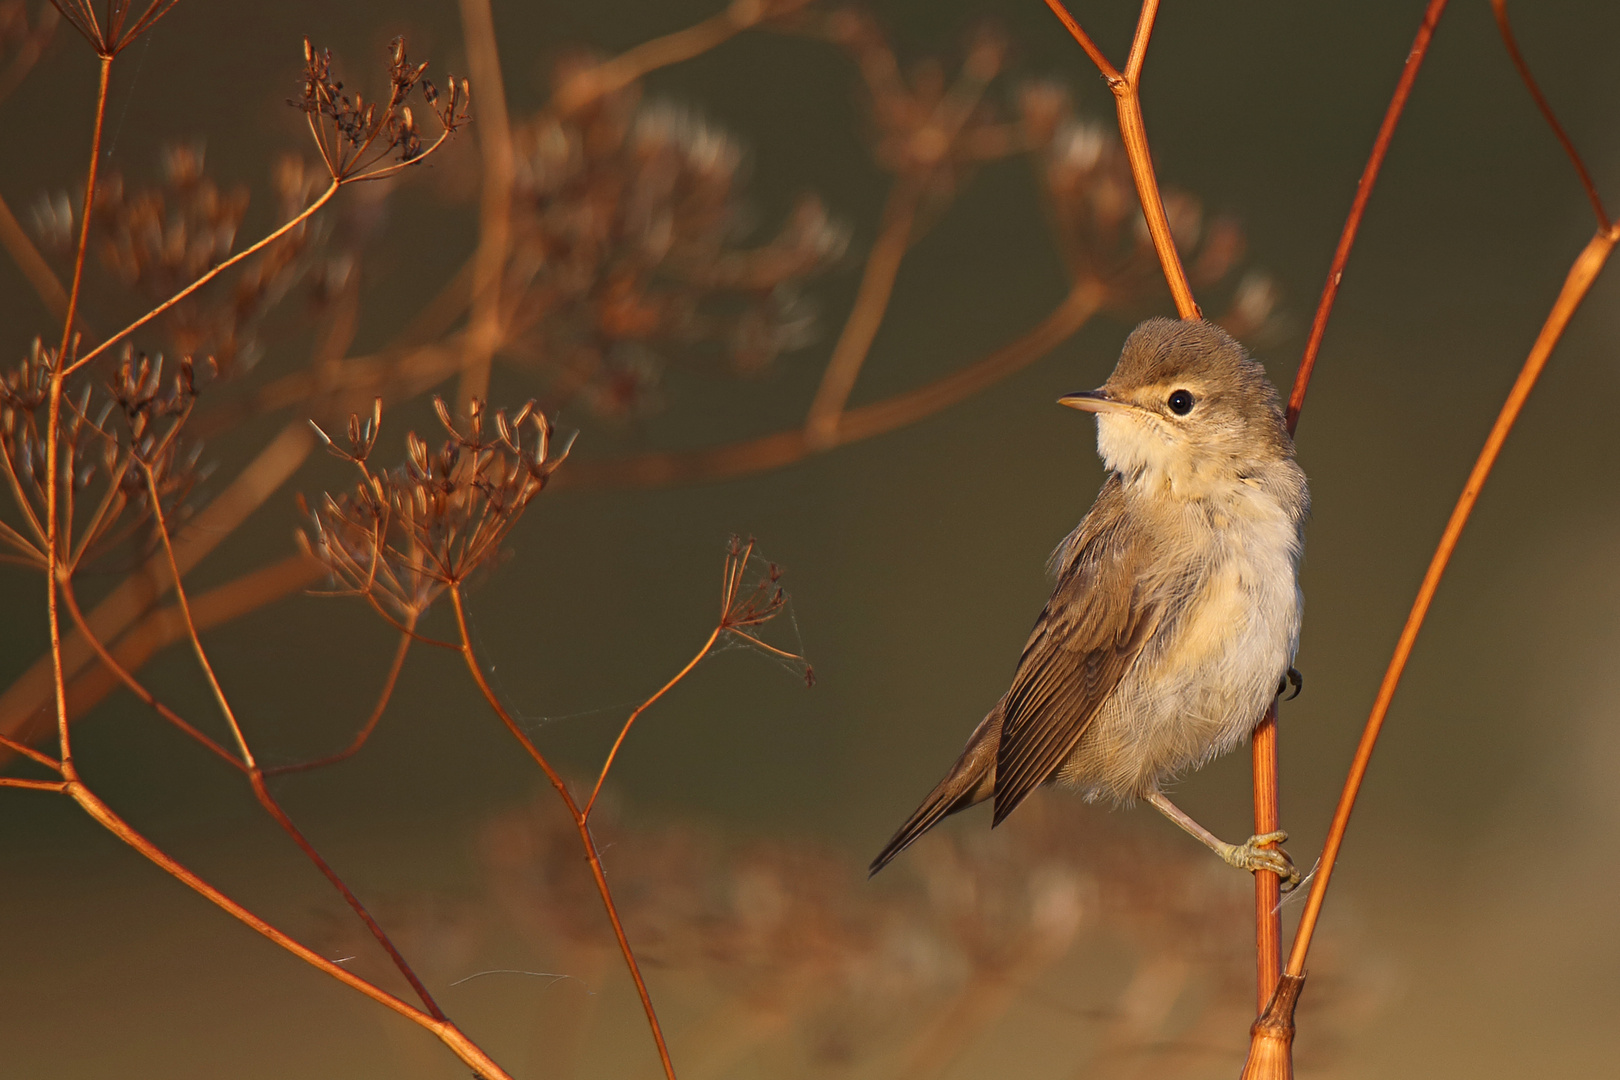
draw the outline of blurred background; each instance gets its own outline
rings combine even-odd
[[[496,361],[491,397],[515,405],[537,396],[577,438],[574,455],[470,594],[473,631],[498,693],[570,775],[590,776],[625,714],[684,664],[709,633],[726,537],[753,535],[793,597],[771,640],[808,657],[816,685],[754,649],[720,651],[641,719],[615,770],[603,832],[682,1076],[1236,1076],[1253,1012],[1251,888],[1156,816],[1044,793],[993,835],[985,813],[961,814],[868,885],[861,868],[943,771],[1005,684],[1048,587],[1042,564],[1101,484],[1092,424],[1052,401],[1103,380],[1136,318],[1173,310],[1157,284],[1138,285],[1025,370],[915,424],[777,468],[717,482],[611,487],[588,463],[787,431],[801,423],[880,230],[893,174],[861,71],[891,50],[915,88],[952,82],[990,25],[1006,42],[980,104],[987,131],[1028,129],[1034,82],[1058,131],[1033,151],[991,153],[931,189],[852,403],[876,402],[975,362],[1047,318],[1069,287],[1051,170],[1099,152],[1078,121],[1114,126],[1107,89],[1042,4],[887,2],[843,45],[787,25],[755,30],[647,76],[623,106],[729,181],[725,243],[754,249],[816,198],[823,209],[763,314],[730,306],[707,346],[613,352],[574,385],[539,361],[579,344],[569,332]],[[1620,511],[1613,494],[1620,296],[1611,270],[1588,295],[1513,435],[1453,562],[1389,718],[1329,898],[1300,1017],[1301,1076],[1600,1075],[1620,1050],[1616,729]],[[1435,540],[1492,418],[1593,221],[1578,184],[1510,65],[1483,1],[1447,12],[1373,199],[1321,357],[1297,441],[1315,498],[1305,568],[1304,693],[1281,711],[1282,821],[1302,867],[1318,848],[1372,695]],[[415,649],[377,734],[354,759],[277,783],[289,812],[400,938],[447,1010],[517,1076],[654,1075],[651,1044],[553,795],[477,696],[456,656]],[[15,1077],[454,1077],[466,1071],[430,1039],[251,934],[129,852],[64,799],[0,792],[0,1043]],[[1212,316],[1237,303],[1257,355],[1286,390],[1359,172],[1422,10],[1415,0],[1328,8],[1264,2],[1165,6],[1146,65],[1145,111],[1160,180],[1200,202],[1203,251],[1240,229],[1247,246],[1200,296]],[[276,222],[275,160],[312,151],[297,111],[303,35],[332,50],[354,87],[381,87],[384,44],[402,32],[433,77],[468,69],[456,5],[411,0],[381,8],[293,0],[268,6],[180,4],[114,65],[105,160],[131,193],[165,183],[165,147],[188,147],[222,191],[248,190],[237,248]],[[320,241],[324,254],[255,325],[204,451],[203,506],[302,408],[242,409],[255,390],[308,367],[341,309],[355,318],[350,356],[374,353],[418,316],[478,244],[478,122],[389,191],[345,190]],[[392,986],[333,896],[228,771],[116,691],[84,719],[75,752],[94,789],[148,835],[271,921]],[[267,761],[301,761],[343,747],[373,705],[397,636],[358,600],[292,595],[207,634],[222,679]],[[553,71],[583,55],[609,56],[714,15],[706,0],[545,2],[494,5],[507,98],[527,161],[544,159]],[[88,48],[65,26],[6,104],[0,193],[62,274],[50,237],[61,195],[81,190],[96,74]],[[1603,190],[1620,200],[1620,122],[1611,54],[1620,8],[1574,3],[1518,10],[1521,45]],[[316,453],[192,574],[199,591],[290,555],[302,520],[294,496],[350,484],[342,463]],[[10,685],[43,654],[46,624],[38,575],[0,566],[0,685]],[[1185,779],[1177,802],[1224,838],[1251,831],[1246,751]],[[56,323],[11,261],[0,262],[0,356],[19,358]],[[215,721],[186,649],[170,647],[144,673],[186,716]],[[139,290],[92,259],[85,318],[103,330],[144,309]],[[1111,2],[1076,11],[1106,52],[1123,58],[1136,5]],[[436,425],[420,391],[386,412],[377,460],[398,461],[405,431]],[[128,569],[114,560],[80,586],[93,602]]]

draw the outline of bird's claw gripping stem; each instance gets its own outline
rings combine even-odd
[[[1286,852],[1270,845],[1279,844],[1287,840],[1288,834],[1282,830],[1256,835],[1239,845],[1226,844],[1217,852],[1228,864],[1246,871],[1271,871],[1281,879],[1283,892],[1289,892],[1299,884],[1301,876]]]

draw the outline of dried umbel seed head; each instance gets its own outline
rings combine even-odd
[[[1026,125],[1032,129],[1050,126],[1050,136],[1041,144],[1042,174],[1050,200],[1059,248],[1075,280],[1100,285],[1107,307],[1131,317],[1165,294],[1163,272],[1141,212],[1125,149],[1109,127],[1067,116],[1066,97],[1059,97],[1051,88],[1035,87],[1025,92]],[[1163,191],[1164,208],[1191,285],[1198,290],[1230,290],[1230,310],[1215,320],[1238,336],[1250,340],[1267,329],[1277,294],[1267,278],[1253,271],[1234,281],[1246,247],[1242,231],[1235,221],[1220,216],[1207,221],[1199,199],[1168,186]]]
[[[358,467],[362,479],[348,492],[325,495],[309,513],[310,526],[300,537],[302,547],[321,562],[346,591],[362,595],[399,622],[412,622],[449,586],[463,582],[471,573],[497,556],[503,541],[567,455],[568,445],[553,449],[551,424],[529,403],[512,415],[501,409],[490,413],[481,401],[473,401],[465,430],[457,426],[442,399],[434,402],[447,436],[436,451],[413,432],[406,435],[406,463],[390,471],[373,471],[368,464],[380,423],[380,402],[368,419],[351,418],[344,447],[316,428],[331,452]]]
[[[948,76],[946,64],[934,58],[903,67],[879,25],[871,16],[853,9],[842,9],[826,18],[823,32],[853,55],[863,76],[877,162],[918,193],[924,217],[939,214],[978,165],[1014,153],[1025,145],[1017,125],[1006,122],[986,99],[986,92],[1003,67],[1007,41],[991,27],[981,27],[970,36],[955,77]]]
[[[51,0],[52,4],[90,44],[98,56],[106,57],[116,56],[171,9],[178,0],[150,0],[144,10],[131,21],[132,0],[107,0],[104,17],[98,18],[93,0]]]
[[[198,448],[184,446],[180,436],[197,394],[197,377],[189,357],[166,373],[163,360],[135,353],[127,347],[104,386],[86,374],[65,388],[57,429],[59,560],[69,572],[135,536],[151,520],[154,494],[166,520],[178,518],[182,502],[198,479]],[[12,370],[0,374],[0,459],[10,478],[19,524],[0,527],[0,536],[23,561],[44,566],[48,496],[48,386],[56,355],[36,341],[28,356]]]
[[[555,109],[517,126],[512,255],[505,278],[506,354],[521,364],[528,357],[543,370],[552,408],[579,403],[602,417],[629,417],[654,411],[665,370],[676,363],[743,374],[758,372],[782,353],[807,344],[812,319],[798,295],[802,284],[837,261],[848,238],[813,197],[801,200],[776,236],[754,247],[743,246],[744,151],[734,139],[689,110],[667,103],[643,104],[633,83],[572,110]],[[557,65],[553,79],[564,89],[588,65],[572,58]]]
[[[407,102],[419,86],[422,105],[437,118],[441,132],[434,146],[467,121],[470,92],[467,81],[449,77],[445,94],[424,77],[428,63],[412,64],[407,57],[405,40],[400,36],[389,43],[387,68],[388,94],[381,100],[367,101],[360,92],[349,93],[334,75],[330,50],[316,50],[306,38],[304,44],[305,68],[300,95],[288,102],[308,116],[310,128],[333,182],[380,178],[420,158],[433,147],[424,147],[415,114]]]

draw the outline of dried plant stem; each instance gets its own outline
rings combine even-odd
[[[401,953],[359,899],[306,838],[273,797],[202,643],[194,620],[161,506],[155,478],[149,467],[145,470],[155,525],[170,567],[178,607],[199,665],[208,681],[221,712],[231,730],[256,799],[344,899],[372,934],[436,1020],[444,1020],[445,1016]],[[155,698],[143,689],[140,696],[155,704]],[[172,709],[163,712],[173,716]]]
[[[185,720],[157,698],[118,661],[89,627],[78,603],[71,580],[62,584],[62,597],[79,631],[89,643],[108,671],[149,707],[171,724],[235,769],[246,772],[243,762],[215,740]]]
[[[214,500],[201,510],[172,541],[182,573],[190,571],[253,512],[302,464],[316,442],[307,424],[298,419],[285,426]],[[144,615],[167,588],[169,573],[164,567],[164,556],[156,555],[138,571],[128,576],[88,613],[88,623],[102,640],[110,642]],[[54,658],[48,653],[0,694],[0,734],[18,735],[34,715],[51,701]],[[93,650],[77,634],[61,644],[60,659],[66,671],[76,672],[94,660]],[[284,585],[288,592],[312,579]],[[283,594],[270,589],[265,595],[267,599]]]
[[[677,674],[632,712],[623,725],[604,761],[590,796],[581,812],[581,817],[588,819],[605,783],[618,754],[633,725],[641,714],[687,676],[709,653],[720,638],[722,627],[716,626],[700,649]]]
[[[0,242],[45,304],[50,313],[55,317],[65,319],[67,308],[67,293],[58,279],[3,199],[0,197]]]
[[[41,781],[7,777],[0,777],[0,787],[7,787],[60,793],[66,790],[68,785],[68,781]]]
[[[429,1015],[315,952],[242,906],[184,866],[131,827],[76,778],[57,787],[76,801],[88,814],[134,850],[239,921],[302,960],[432,1033],[484,1080],[512,1080],[509,1074],[449,1020]]]
[[[1333,257],[1287,406],[1287,422],[1291,435],[1296,427],[1325,331],[1359,227],[1382,164],[1432,39],[1435,29],[1448,0],[1430,0],[1425,11],[1358,183],[1357,190]]]
[[[805,436],[808,447],[819,451],[837,444],[840,418],[887,310],[899,269],[911,242],[921,195],[920,185],[902,177],[893,185],[884,209],[880,231],[865,264],[855,303],[843,326],[806,419]]]
[[[1158,0],[1143,0],[1132,45],[1123,74],[1110,63],[1060,0],[1046,0],[1047,5],[1099,69],[1115,98],[1119,127],[1146,222],[1180,318],[1200,319],[1202,315],[1192,293],[1172,235],[1155,174],[1140,104],[1141,73],[1158,6]]]
[[[1490,0],[1498,29],[1514,65],[1546,122],[1572,162],[1581,184],[1596,215],[1600,229],[1609,227],[1610,220],[1594,181],[1570,138],[1559,121],[1535,79],[1517,44],[1507,13],[1506,0]]]
[[[480,121],[476,129],[483,163],[479,242],[473,261],[472,312],[468,342],[469,353],[462,369],[457,397],[458,407],[464,410],[473,398],[486,398],[493,357],[502,339],[501,283],[510,250],[512,189],[515,177],[514,149],[490,0],[461,0],[460,9],[472,78],[480,90]]]
[[[200,276],[190,284],[137,319],[79,358],[65,369],[63,374],[70,374],[96,358],[112,346],[173,307],[225,271],[269,246],[308,220],[331,200],[344,182],[334,178],[325,190],[308,206],[284,224],[251,246],[228,258]]]
[[[1332,820],[1315,878],[1308,894],[1286,969],[1291,976],[1302,975],[1318,918],[1359,790],[1387,712],[1428,610],[1463,529],[1505,441],[1557,342],[1620,238],[1620,227],[1609,225],[1598,231],[1576,258],[1479,455],[1437,545],[1375,699]]]
[[[413,611],[405,620],[405,626],[375,705],[367,720],[347,747],[330,755],[313,760],[263,769],[263,776],[268,777],[317,769],[343,761],[357,753],[365,744],[379,723],[393,694],[415,635],[414,630],[417,620]]]
[[[1100,307],[1104,291],[1095,282],[1082,282],[1042,321],[1025,334],[974,363],[919,388],[841,413],[834,447],[846,445],[905,427],[974,395],[1037,360],[1078,331]],[[776,468],[804,459],[816,452],[800,428],[735,443],[686,451],[656,452],[619,459],[571,461],[568,469],[557,474],[555,483],[590,487],[649,487],[733,478]]]
[[[79,234],[75,252],[70,285],[68,291],[63,333],[56,364],[63,375],[71,371],[66,360],[72,340],[73,325],[81,288],[99,168],[100,152],[112,60],[112,55],[102,55],[99,64],[99,77],[92,136],[92,149],[88,168]]]
[[[643,43],[574,76],[559,89],[551,105],[556,111],[566,115],[606,95],[616,92],[654,70],[694,58],[758,23],[769,5],[761,0],[734,0],[725,10],[692,26]]]
[[[1290,435],[1294,434],[1323,337],[1355,238],[1382,164],[1447,0],[1430,0],[1358,183],[1358,188],[1335,251],[1286,410],[1286,424]],[[1280,883],[1275,874],[1256,873],[1257,994],[1259,1011],[1266,1014],[1281,973]],[[1275,831],[1280,827],[1276,712],[1274,706],[1254,734],[1252,745],[1254,818],[1256,834]]]
[[[498,718],[541,769],[564,803],[577,830],[599,895],[603,903],[621,953],[635,985],[667,1080],[675,1080],[675,1072],[657,1014],[638,963],[630,946],[617,910],[586,815],[575,801],[564,780],[506,709],[488,683],[472,645],[459,584],[451,581],[448,588],[457,623],[460,642],[459,650],[476,685]]]
[[[67,300],[61,346],[54,360],[49,380],[46,437],[46,572],[47,608],[52,687],[54,697],[59,758],[64,779],[71,780],[76,776],[72,759],[61,648],[62,641],[57,589],[62,562],[59,509],[59,441],[62,397],[79,291],[81,286],[98,171],[112,55],[101,55],[89,164],[81,218],[81,227]]]
[[[1279,977],[1281,965],[1281,880],[1274,872],[1263,871],[1254,873],[1257,982],[1257,1011],[1264,1011]],[[1254,835],[1262,835],[1279,830],[1277,727],[1277,712],[1275,702],[1268,710],[1252,737],[1253,777]]]

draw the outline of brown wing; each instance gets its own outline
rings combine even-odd
[[[1097,502],[1062,553],[1058,582],[1023,651],[1012,686],[1003,700],[1004,720],[997,753],[993,823],[1000,824],[1034,788],[1051,778],[1075,747],[1098,710],[1137,657],[1158,622],[1159,613],[1142,603],[1138,589],[1138,562],[1148,554],[1140,540],[1127,544],[1121,530],[1123,496],[1116,477],[1103,487]]]

